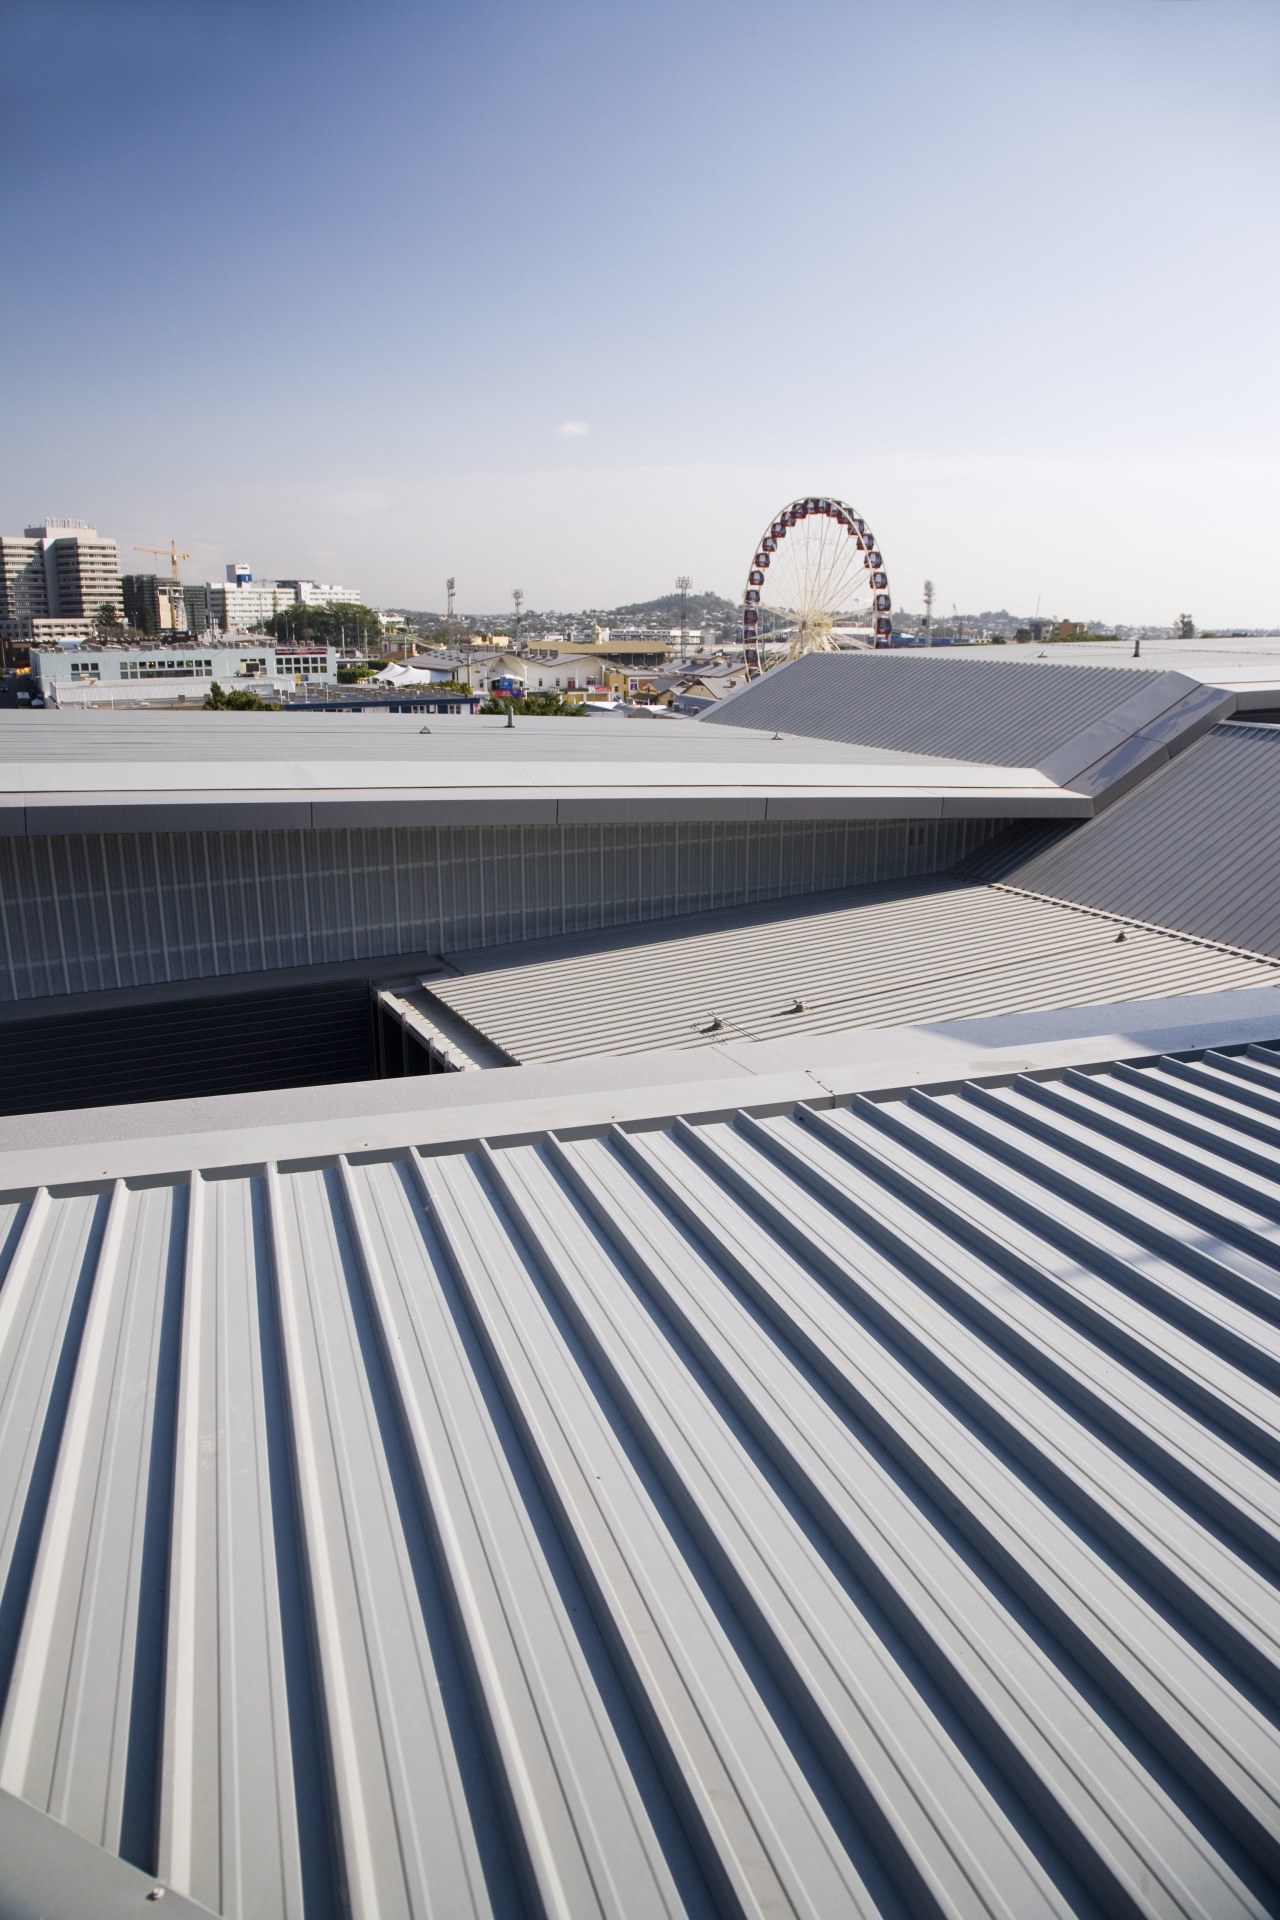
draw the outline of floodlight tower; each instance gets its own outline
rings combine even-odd
[[[687,654],[688,600],[688,594],[692,584],[691,577],[682,575],[676,579],[676,588],[680,595],[680,632],[681,642],[680,655],[682,662]]]
[[[518,652],[522,611],[525,597],[523,589],[517,587],[511,591],[514,609],[514,624],[513,647]]]
[[[935,596],[935,587],[932,580],[926,579],[924,583],[923,593],[925,610],[923,623],[926,633],[931,629],[933,608]]]

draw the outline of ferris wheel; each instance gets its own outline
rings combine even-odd
[[[744,657],[749,678],[781,658],[793,659],[807,652],[889,645],[892,628],[890,595],[882,556],[865,521],[843,502],[823,496],[795,500],[772,521],[759,542],[749,571],[742,612]]]

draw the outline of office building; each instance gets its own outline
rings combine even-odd
[[[0,536],[0,621],[7,636],[17,638],[19,625],[32,619],[47,617],[49,610],[42,541],[33,536]]]
[[[303,606],[322,607],[337,604],[362,604],[359,592],[339,584],[328,584],[302,579],[280,580],[276,585],[283,591],[289,591],[296,605]]]
[[[31,672],[42,693],[55,705],[76,687],[151,682],[219,682],[226,685],[279,684],[292,687],[299,682],[337,685],[337,649],[320,645],[277,645],[267,636],[234,644],[146,646],[88,644],[73,648],[31,649]]]
[[[293,596],[282,583],[262,582],[234,578],[229,567],[227,580],[186,586],[182,588],[188,631],[200,634],[251,631],[281,611],[285,611],[295,604]]]
[[[107,607],[123,620],[124,610],[117,543],[100,535],[89,523],[71,520],[52,520],[25,529],[22,536],[0,536],[0,630],[7,639],[31,639],[33,630],[29,623],[39,619],[95,621]]]

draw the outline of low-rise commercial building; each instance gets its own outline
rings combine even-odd
[[[329,646],[289,647],[274,645],[269,638],[243,635],[242,644],[168,647],[84,646],[71,649],[32,649],[31,672],[45,696],[55,700],[70,687],[86,685],[197,681],[242,684],[249,682],[337,684],[337,650]]]

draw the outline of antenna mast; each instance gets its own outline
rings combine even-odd
[[[680,595],[680,655],[682,662],[687,654],[688,604],[688,594],[692,584],[690,576],[680,575],[676,581],[676,588]]]

